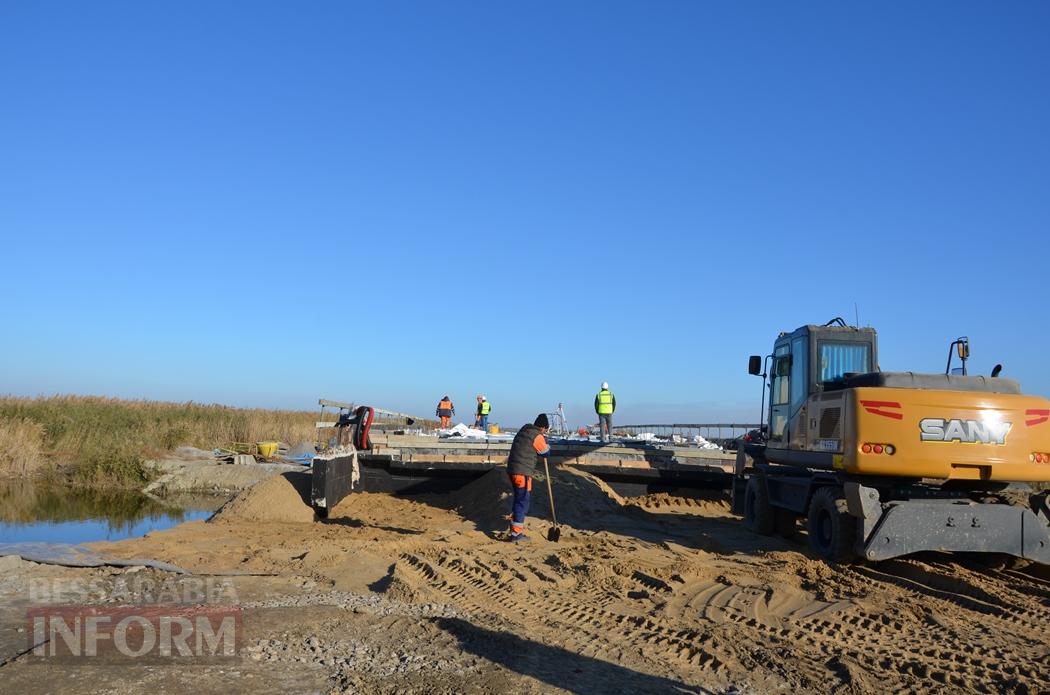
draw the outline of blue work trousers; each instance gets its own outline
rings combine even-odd
[[[521,474],[509,474],[513,492],[512,510],[511,533],[516,534],[523,533],[525,525],[525,518],[528,512],[531,500],[532,478]]]

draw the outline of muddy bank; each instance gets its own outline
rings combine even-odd
[[[171,457],[146,461],[145,466],[157,477],[143,490],[152,495],[165,496],[181,493],[236,493],[247,489],[259,482],[282,473],[306,470],[304,466],[274,463],[226,464],[218,461],[213,457],[208,455],[196,457]]]

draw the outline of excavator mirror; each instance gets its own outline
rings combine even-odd
[[[762,360],[760,356],[756,355],[752,355],[749,359],[749,365],[748,370],[750,375],[761,375]]]
[[[960,358],[961,359],[965,360],[969,358],[970,354],[968,342],[961,340],[957,342],[957,351]]]

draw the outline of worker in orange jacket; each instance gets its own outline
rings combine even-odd
[[[513,440],[509,454],[507,467],[512,489],[511,525],[508,540],[512,542],[529,541],[525,533],[525,519],[530,506],[533,478],[539,457],[546,457],[551,451],[545,436],[549,430],[549,421],[546,413],[540,413],[532,424],[523,426],[518,432]]]
[[[449,396],[445,395],[439,402],[436,409],[436,414],[440,419],[442,429],[449,429],[451,425],[451,419],[455,414],[455,408]]]

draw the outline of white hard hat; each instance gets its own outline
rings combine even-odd
[[[608,382],[602,382],[601,387],[603,389],[607,390],[609,387]]]

